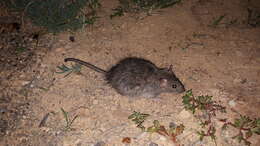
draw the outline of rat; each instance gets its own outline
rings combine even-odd
[[[80,64],[90,68],[97,72],[104,74],[107,82],[120,94],[124,96],[135,97],[141,96],[142,97],[153,98],[157,97],[160,93],[181,93],[185,91],[184,85],[182,83],[176,76],[172,70],[172,65],[168,68],[160,68],[150,61],[142,58],[133,57],[129,57],[119,61],[116,65],[112,66],[108,71],[104,70],[90,63],[74,58],[67,58],[63,61],[72,61]]]

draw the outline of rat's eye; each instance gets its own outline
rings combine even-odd
[[[178,85],[174,84],[173,83],[172,88],[177,88],[177,86]]]

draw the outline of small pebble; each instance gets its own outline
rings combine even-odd
[[[170,122],[169,127],[171,128],[175,128],[176,126],[176,124],[174,122]]]
[[[0,108],[0,113],[6,113],[7,111],[7,109],[4,109]]]
[[[94,146],[105,146],[105,142],[101,141],[97,142]]]
[[[30,84],[30,88],[33,88],[34,86],[34,84]]]
[[[160,140],[163,141],[167,141],[167,138],[164,136],[160,135]]]
[[[191,117],[191,113],[190,113],[184,109],[179,113],[179,116],[184,119],[187,119]]]
[[[151,146],[159,146],[159,145],[153,142],[152,142],[148,145]]]
[[[62,47],[61,48],[57,48],[56,47],[55,52],[64,52],[65,50],[66,49]]]
[[[196,140],[198,141],[196,141],[190,145],[194,146],[198,146],[196,145],[200,146],[201,144],[201,146],[205,145],[204,141]]]
[[[236,102],[234,100],[230,100],[228,103],[231,107],[235,107],[236,106]]]
[[[30,83],[30,81],[23,81],[22,84],[24,86]]]

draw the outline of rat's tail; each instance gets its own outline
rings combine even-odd
[[[67,58],[63,60],[66,62],[68,61],[72,61],[80,64],[88,67],[100,73],[106,74],[108,72],[96,66],[84,61],[74,58]]]

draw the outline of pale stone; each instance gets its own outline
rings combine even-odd
[[[229,106],[234,107],[236,106],[236,102],[233,100],[231,100],[228,102]]]
[[[61,47],[62,48],[57,48],[56,47],[55,52],[61,52],[65,51],[65,48]]]
[[[184,109],[179,113],[179,116],[184,119],[190,118],[191,117],[191,113],[187,111]]]

